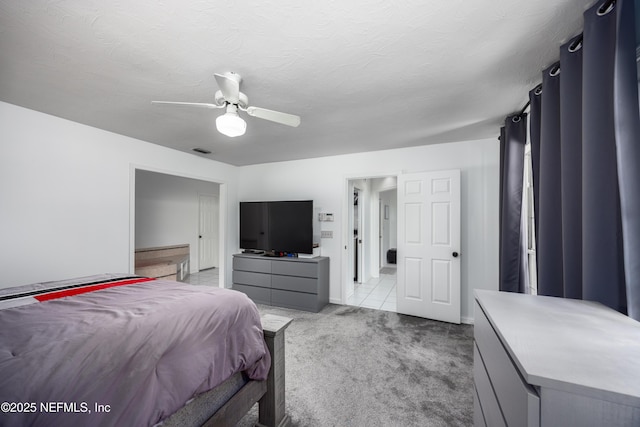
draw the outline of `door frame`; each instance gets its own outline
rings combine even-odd
[[[190,179],[208,182],[219,185],[219,203],[218,228],[219,232],[218,251],[219,279],[218,286],[222,288],[226,288],[227,256],[227,227],[228,195],[228,182],[195,175],[187,174],[170,170],[132,163],[130,166],[129,176],[130,192],[129,205],[130,209],[129,222],[129,274],[135,274],[135,231],[136,177],[136,171],[138,170],[154,172],[166,175]]]
[[[351,214],[351,210],[353,206],[353,190],[354,186],[350,181],[366,179],[398,177],[403,172],[391,172],[348,174],[343,176],[342,218],[341,243],[341,256],[342,274],[340,286],[340,301],[331,301],[340,304],[347,304],[349,283],[353,284],[353,267],[352,263],[353,257],[353,218]],[[368,233],[371,227],[366,227]]]

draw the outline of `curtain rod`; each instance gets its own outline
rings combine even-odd
[[[541,94],[542,92],[542,84],[538,84],[534,89],[534,93],[536,96]],[[530,99],[529,99],[524,106],[520,111],[518,115],[523,115],[526,110],[530,105]]]

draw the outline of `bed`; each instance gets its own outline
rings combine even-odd
[[[274,316],[260,317],[257,307],[244,294],[230,290],[122,274],[106,274],[61,281],[42,283],[0,290],[0,426],[86,425],[99,426],[159,426],[234,425],[256,402],[260,401],[259,422],[268,426],[283,426],[290,422],[284,411],[284,330],[291,320]]]

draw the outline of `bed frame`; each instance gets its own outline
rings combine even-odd
[[[286,427],[290,425],[291,420],[285,411],[285,351],[284,331],[293,320],[289,318],[265,313],[261,318],[265,341],[271,356],[272,363],[267,380],[263,381],[250,380],[200,426],[205,427],[234,427],[255,404],[259,402],[259,418],[257,427]],[[176,425],[185,426],[185,418],[174,417],[184,410],[180,410],[167,419],[163,425],[170,426]],[[216,395],[216,389],[199,396],[196,400],[204,399],[213,400]],[[200,425],[199,421],[196,425]]]

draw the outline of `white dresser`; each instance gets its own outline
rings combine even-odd
[[[474,425],[491,427],[506,426],[586,427],[640,426],[640,323],[600,304],[585,301],[491,291],[475,290],[474,359]]]

